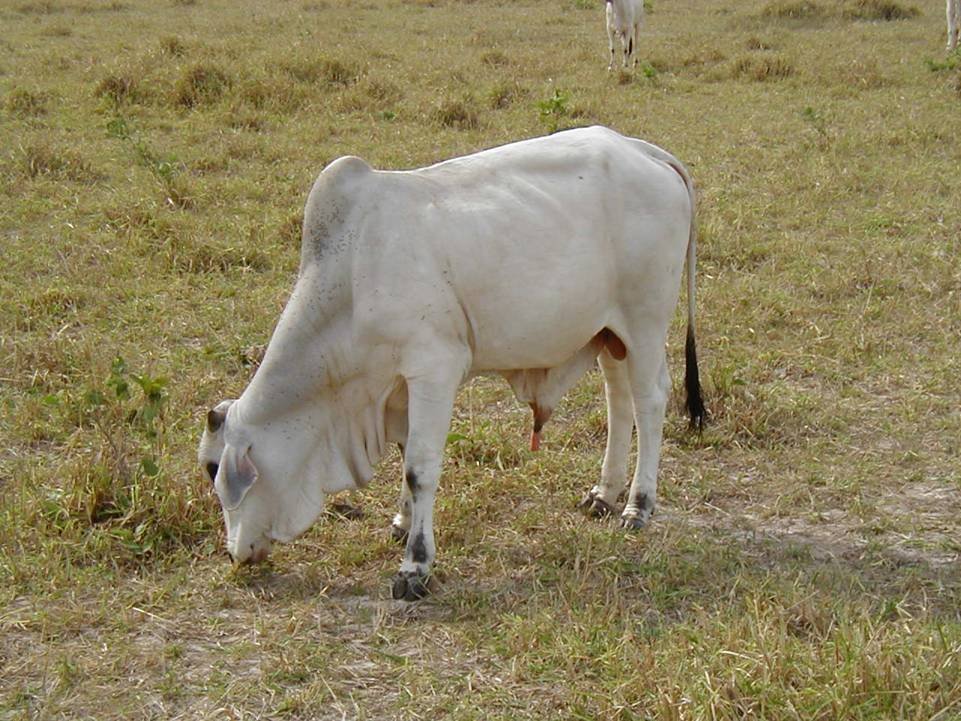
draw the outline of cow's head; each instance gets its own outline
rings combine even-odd
[[[273,504],[252,498],[245,502],[252,492],[255,497],[259,473],[251,452],[252,444],[236,434],[227,432],[228,412],[234,401],[226,400],[207,413],[206,422],[198,451],[198,458],[204,473],[211,482],[222,506],[227,532],[227,550],[235,563],[259,562],[266,558],[271,548],[271,534],[274,513]]]
[[[222,402],[208,412],[198,451],[198,460],[204,473],[212,484],[223,511],[227,537],[227,550],[236,564],[265,561],[273,541],[288,542],[306,531],[322,512],[327,494],[364,485],[372,476],[372,460],[366,456],[373,443],[364,444],[362,432],[352,428],[353,415],[341,415],[331,403],[314,403],[252,423],[242,400]]]

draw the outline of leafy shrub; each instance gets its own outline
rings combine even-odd
[[[561,118],[566,117],[571,114],[567,104],[570,97],[567,92],[554,88],[553,93],[550,97],[537,103],[539,113],[541,120],[548,128],[549,132],[557,132]]]
[[[123,358],[118,356],[111,365],[109,374],[103,381],[49,395],[46,404],[85,432],[93,431],[97,438],[91,442],[92,454],[79,456],[63,465],[56,475],[60,483],[38,488],[40,501],[34,508],[38,521],[63,536],[75,535],[85,538],[82,549],[85,554],[107,556],[116,561],[142,562],[175,545],[208,532],[210,516],[192,500],[187,488],[171,494],[163,462],[168,440],[168,425],[166,421],[167,378],[132,372]]]

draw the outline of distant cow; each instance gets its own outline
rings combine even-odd
[[[321,172],[306,202],[299,277],[254,378],[238,400],[211,409],[197,455],[224,508],[228,550],[236,563],[263,560],[273,541],[289,541],[308,529],[322,510],[327,494],[366,485],[389,443],[401,445],[405,477],[393,532],[406,540],[405,558],[393,583],[393,597],[413,600],[424,596],[434,555],[433,508],[456,392],[465,379],[480,373],[501,373],[534,412],[534,445],[556,402],[597,359],[605,376],[609,426],[601,477],[582,502],[595,516],[610,513],[625,489],[632,428],[638,426],[638,461],[621,518],[625,528],[641,528],[654,510],[663,419],[669,388],[665,343],[687,257],[688,312],[686,389],[692,424],[703,419],[694,340],[695,239],[693,186],[683,164],[658,147],[598,126],[520,142],[411,171],[375,171],[357,157],[341,157]]]
[[[627,68],[633,57],[633,65],[638,64],[635,54],[644,12],[643,0],[606,0],[606,24],[609,43],[610,57],[609,70],[613,70],[615,58],[614,47],[615,37],[619,38],[623,54],[622,66]]]
[[[947,51],[951,52],[957,47],[961,33],[961,0],[947,0],[946,4],[947,26]]]

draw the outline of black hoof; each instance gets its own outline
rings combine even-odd
[[[420,600],[429,594],[428,584],[429,576],[422,576],[418,575],[414,572],[399,572],[394,578],[392,585],[392,597],[396,600],[402,600],[410,602]]]
[[[586,512],[591,518],[604,518],[613,514],[615,509],[609,504],[599,497],[591,490],[579,503],[578,507]]]
[[[329,503],[328,508],[329,514],[333,516],[348,520],[362,519],[364,516],[364,511],[360,507],[345,503]]]
[[[592,503],[588,512],[592,518],[605,518],[614,514],[615,510],[612,506],[600,498],[595,498]]]
[[[640,530],[646,526],[651,514],[647,511],[641,512],[643,513],[622,516],[621,521],[621,527],[627,530]]]
[[[406,544],[408,536],[408,530],[393,523],[390,528],[390,533],[391,539],[401,544]]]

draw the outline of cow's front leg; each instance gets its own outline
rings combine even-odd
[[[427,594],[431,567],[435,557],[435,545],[433,529],[433,507],[441,471],[444,447],[449,429],[456,391],[463,377],[463,366],[458,364],[449,375],[442,377],[407,379],[409,399],[409,433],[404,456],[404,467],[406,490],[410,500],[410,520],[403,563],[392,584],[392,598],[413,601],[422,598]]]

